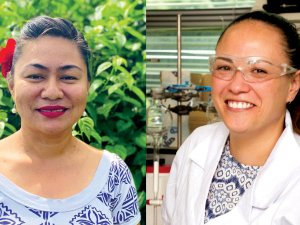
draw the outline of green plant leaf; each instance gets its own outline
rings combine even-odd
[[[116,57],[113,57],[113,64],[112,62],[113,67],[116,67],[124,65],[126,68],[128,65],[127,60],[122,57],[118,56],[114,56]]]
[[[106,118],[108,117],[111,110],[118,102],[110,101],[106,103],[105,104],[97,109],[97,113],[104,116]]]
[[[146,151],[144,150],[145,151],[141,151],[137,154],[135,156],[132,163],[134,165],[143,165],[145,164],[146,156]]]
[[[93,130],[94,124],[93,120],[89,117],[84,117],[80,119],[77,124],[78,124],[80,131],[80,133],[86,135],[86,136],[90,141],[90,137]]]
[[[72,130],[72,136],[74,136],[75,137],[80,135],[80,133],[78,131],[74,130]]]
[[[113,144],[113,142],[112,138],[111,138],[108,136],[102,136],[102,142],[108,142],[109,144]]]
[[[90,145],[97,149],[100,149],[98,150],[102,149],[102,145],[97,142],[91,142]]]
[[[129,130],[129,128],[133,126],[133,123],[130,121],[119,120],[119,122],[118,120],[116,124],[118,131],[118,132],[122,132],[128,130]]]
[[[146,175],[146,165],[142,165],[141,167],[141,171],[144,176]]]
[[[100,65],[99,66],[97,69],[96,74],[96,76],[100,75],[102,72],[106,70],[112,66],[112,63],[110,62],[105,62]]]
[[[135,184],[137,189],[139,189],[142,183],[144,175],[143,177],[143,175],[141,171],[140,170],[136,170],[133,177],[134,179]]]
[[[146,102],[145,101],[146,98],[144,93],[142,90],[135,86],[132,86],[131,91],[135,93],[139,98],[142,102]]]
[[[121,97],[125,96],[125,95],[124,91],[119,88],[120,89],[118,89],[113,92]]]
[[[142,132],[140,133],[135,137],[134,138],[134,143],[140,147],[142,148],[146,148],[146,140],[147,136],[146,133]]]
[[[102,139],[100,135],[95,131],[93,130],[90,134],[97,142],[100,146],[102,143]]]
[[[120,33],[116,33],[115,36],[116,34],[116,40],[119,46],[122,47],[125,45],[127,40],[125,35]]]
[[[146,195],[145,191],[141,191],[143,192],[139,192],[139,195],[138,200],[140,208],[142,208],[146,206]]]
[[[135,152],[136,154],[136,147],[132,145],[128,145],[126,146],[127,152],[127,157],[134,154]]]
[[[117,145],[113,146],[111,145],[107,145],[105,148],[111,152],[117,154],[121,159],[125,160],[127,156],[127,152],[125,146],[121,145]]]
[[[108,95],[110,95],[120,88],[123,84],[121,83],[117,83],[109,87],[108,91]]]
[[[5,112],[1,112],[0,110],[0,121],[6,121],[7,119],[7,113]]]
[[[131,27],[127,27],[129,26],[125,27],[125,30],[133,36],[140,40],[141,42],[145,42],[145,36],[143,35],[142,34]]]
[[[141,107],[142,106],[140,102],[133,98],[126,96],[125,95],[122,99],[122,100],[130,103],[138,107]]]
[[[15,133],[17,130],[12,124],[6,123],[5,122],[5,126],[11,133]]]
[[[89,90],[89,94],[91,94],[95,92],[96,92],[97,89],[104,84],[104,81],[99,79],[95,79],[90,86]]]

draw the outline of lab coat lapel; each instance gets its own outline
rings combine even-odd
[[[188,189],[189,187],[187,200],[188,199],[189,203],[186,210],[187,216],[190,220],[188,224],[192,225],[193,224],[198,225],[203,223],[205,211],[205,205],[211,182],[222,153],[226,140],[229,134],[223,123],[220,123],[220,129],[215,129],[215,132],[206,137],[205,139],[201,140],[194,150],[190,153],[189,157],[192,161],[192,167],[190,171]],[[201,213],[199,213],[199,209]]]
[[[253,199],[253,206],[261,209],[265,209],[277,199],[281,195],[283,191],[289,183],[290,177],[293,174],[298,171],[300,167],[299,163],[300,153],[300,149],[292,129],[292,125],[288,124],[286,128],[280,138],[277,144],[269,157],[266,163],[261,170],[257,178],[256,183]]]
[[[289,180],[291,175],[297,173],[300,167],[299,163],[300,153],[300,149],[292,129],[292,127],[289,115],[287,113],[286,122],[286,127],[277,144],[265,164],[261,169],[254,183],[251,188],[247,190],[235,208],[231,211],[208,222],[207,225],[227,225],[268,224],[264,219],[264,212],[269,207],[282,195],[285,187],[290,184]]]

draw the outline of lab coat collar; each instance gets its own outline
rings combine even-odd
[[[247,221],[250,219],[251,208],[253,207],[265,209],[277,199],[280,195],[285,187],[283,184],[288,184],[291,174],[295,174],[300,169],[300,165],[299,161],[300,157],[300,148],[297,142],[297,137],[299,143],[299,135],[295,134],[293,131],[291,119],[289,112],[287,110],[285,120],[285,125],[286,127],[272,152],[264,166],[260,170],[258,175],[253,185],[245,194],[241,200],[239,206],[233,212],[239,211],[239,216]],[[221,156],[224,146],[229,134],[229,131],[223,122],[210,125],[210,129],[205,128],[205,134],[201,133],[201,139],[197,139],[196,143],[189,154],[189,158],[198,168],[204,172],[203,185],[201,188],[199,196],[189,200],[191,201],[195,201],[195,204],[191,204],[194,208],[198,203],[198,207],[200,207],[198,199],[206,199],[213,176]],[[202,215],[195,220],[200,223]],[[200,134],[203,130],[200,128],[199,132],[196,136]]]
[[[208,168],[206,167],[211,168],[210,164],[211,165],[214,165],[212,161],[217,161],[217,164],[221,156],[224,146],[229,134],[229,131],[223,122],[220,122],[210,125],[210,129],[205,130],[206,134],[205,135],[201,135],[201,140],[197,140],[197,143],[189,155],[190,160],[191,160],[196,164],[203,169]],[[202,149],[207,150],[205,151],[201,151]],[[216,154],[211,154],[212,152]],[[216,140],[217,141],[212,141],[212,140]]]
[[[300,165],[299,161],[300,157],[300,147],[296,139],[297,137],[299,142],[299,135],[295,134],[293,130],[291,118],[289,113],[287,110],[285,121],[286,126],[276,145],[265,164],[261,169],[256,179],[255,184],[253,188],[253,206],[258,208],[265,209],[281,195],[286,185],[289,185],[290,176],[293,176],[293,174],[299,173]]]
[[[198,177],[201,181],[202,185],[199,187],[196,180],[193,180],[193,187],[189,187],[189,192],[192,196],[189,198],[189,204],[186,210],[189,212],[193,212],[198,208],[202,208],[201,213],[192,213],[188,214],[193,218],[189,218],[190,222],[186,224],[202,224],[204,216],[205,208],[205,204],[211,182],[222,153],[223,148],[229,134],[228,130],[223,123],[217,123],[209,126],[203,129],[198,130],[196,142],[189,155],[189,158],[192,162],[192,168],[189,175],[191,177],[197,178],[196,174],[201,175],[201,179],[198,175]],[[205,131],[205,133],[201,132]],[[196,195],[193,193],[197,193]]]

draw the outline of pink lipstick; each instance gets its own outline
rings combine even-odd
[[[61,116],[66,112],[67,108],[62,106],[57,105],[55,106],[44,106],[37,109],[38,112],[44,116],[50,118],[55,118]]]

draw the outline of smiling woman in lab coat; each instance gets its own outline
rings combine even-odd
[[[163,204],[163,220],[165,225],[244,225],[248,224],[263,225],[300,225],[300,124],[299,119],[300,53],[300,43],[296,28],[283,18],[260,11],[256,11],[244,15],[232,22],[221,35],[216,48],[216,54],[209,59],[213,82],[213,88],[212,95],[215,106],[223,122],[216,123],[198,128],[190,135],[178,151],[173,163]]]

